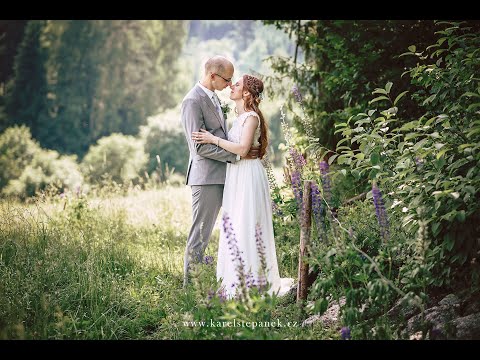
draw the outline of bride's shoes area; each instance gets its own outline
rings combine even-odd
[[[282,296],[287,294],[292,288],[295,283],[295,280],[292,278],[281,278],[280,281],[280,288],[278,291],[277,296],[281,297]]]

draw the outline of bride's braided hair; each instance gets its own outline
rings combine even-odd
[[[243,83],[244,89],[250,92],[251,96],[244,97],[244,102],[245,110],[248,111],[254,110],[259,116],[260,120],[260,136],[258,140],[260,144],[259,157],[261,160],[265,154],[268,143],[268,130],[266,122],[263,115],[258,106],[261,101],[261,97],[264,87],[263,82],[259,79],[246,73],[243,77]]]

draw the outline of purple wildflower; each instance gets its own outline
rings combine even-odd
[[[281,216],[283,215],[283,213],[281,209],[278,204],[274,201],[272,200],[271,202],[272,212],[274,215]]]
[[[303,100],[302,96],[299,89],[297,85],[295,85],[292,87],[292,91],[295,97],[296,101],[300,104],[302,104]]]
[[[383,240],[385,242],[389,239],[389,226],[386,212],[385,207],[380,189],[377,186],[375,181],[372,186],[373,201],[375,206],[376,214],[380,229],[380,233]]]
[[[302,154],[295,149],[294,147],[290,147],[289,150],[290,155],[293,162],[294,167],[295,171],[297,171],[301,173],[303,168],[306,164],[306,161]]]
[[[208,294],[207,293],[208,299],[209,301],[213,299],[215,296],[215,291],[211,289],[209,289]]]
[[[341,330],[341,336],[342,340],[350,340],[351,338],[351,331],[349,327],[342,327]]]
[[[241,256],[241,252],[238,245],[230,218],[225,211],[222,218],[223,220],[223,229],[226,235],[227,242],[231,251],[233,258],[236,263],[236,269],[237,277],[239,282],[240,294],[243,298],[243,299],[247,299],[247,288],[246,283],[247,277],[245,271],[245,262]]]
[[[317,184],[315,183],[317,182],[312,182],[311,188],[312,204],[312,209],[317,230],[318,235],[320,240],[323,240],[323,234],[322,230],[324,225],[325,225],[323,221],[322,222],[323,212],[323,207],[319,189]]]
[[[257,253],[258,253],[260,262],[260,267],[258,275],[258,286],[260,291],[264,290],[267,284],[266,273],[267,269],[266,252],[262,237],[262,231],[261,227],[258,222],[256,225],[255,233]]]
[[[203,263],[207,265],[212,264],[213,262],[213,257],[209,255],[208,255],[204,257],[204,259]]]
[[[329,174],[328,175],[329,169],[329,165],[327,161],[322,160],[319,164],[319,165],[321,176],[323,190],[326,203],[330,205],[332,196],[331,189],[331,184]]]
[[[217,292],[218,297],[221,303],[222,303],[227,300],[227,295],[226,290],[224,286],[222,286]]]
[[[436,328],[432,328],[430,331],[430,339],[433,340],[438,340],[443,339],[445,338],[441,330],[442,329]]]

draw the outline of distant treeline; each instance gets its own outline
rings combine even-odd
[[[138,134],[139,126],[145,124],[148,116],[175,106],[184,88],[176,79],[179,71],[177,61],[186,39],[188,21],[94,20],[2,20],[0,24],[0,131],[12,125],[27,125],[33,137],[43,147],[81,156],[100,138],[116,132],[131,135]]]

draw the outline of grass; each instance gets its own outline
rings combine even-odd
[[[285,339],[315,338],[319,339],[338,338],[337,332],[319,327],[283,327],[270,333],[253,329],[247,333],[233,329],[205,329],[194,331],[183,324],[185,320],[206,316],[214,316],[211,309],[204,313],[199,312],[200,306],[207,294],[194,289],[182,290],[183,258],[185,243],[191,221],[191,195],[188,187],[168,187],[159,190],[133,192],[129,195],[106,198],[47,198],[28,205],[3,201],[0,205],[0,328],[0,339],[130,339],[257,338],[271,337]],[[269,315],[281,321],[298,320],[296,304],[278,302]],[[217,226],[206,252],[216,257],[219,231]],[[280,263],[282,277],[294,273],[294,269]],[[214,264],[209,270],[206,281],[214,281]],[[297,251],[284,246],[276,252],[280,259],[284,251]]]

